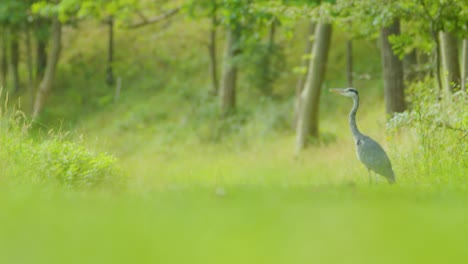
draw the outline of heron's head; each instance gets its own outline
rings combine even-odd
[[[330,89],[331,92],[348,97],[354,97],[358,96],[358,91],[356,89],[352,88],[345,88],[343,89]]]

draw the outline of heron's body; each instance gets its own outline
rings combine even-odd
[[[353,98],[354,105],[349,115],[349,124],[354,138],[358,159],[366,166],[370,174],[370,170],[385,177],[389,183],[395,183],[395,177],[390,160],[380,144],[371,138],[361,133],[357,127],[355,117],[359,104],[359,96],[357,90],[350,88],[344,89],[332,89],[333,92],[349,97]]]
[[[363,138],[355,141],[356,145],[356,150],[358,158],[368,169],[387,178],[388,181],[393,183],[395,180],[394,173],[392,169],[391,163],[388,157],[383,149],[376,141],[369,137],[363,135]]]

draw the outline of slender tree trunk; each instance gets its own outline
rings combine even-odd
[[[319,104],[320,92],[326,69],[331,36],[332,32],[332,28],[331,24],[319,23],[316,28],[315,33],[315,41],[313,47],[312,57],[310,61],[308,72],[304,87],[301,94],[300,111],[297,124],[296,155],[306,146],[307,138],[310,135],[314,137],[318,137],[319,131],[319,122],[318,118],[319,114]]]
[[[227,114],[234,111],[236,103],[236,92],[237,74],[238,68],[234,60],[238,54],[239,50],[237,46],[239,41],[240,35],[239,28],[235,27],[233,28],[229,28],[227,32],[226,48],[225,49],[222,81],[220,89],[220,105],[222,114]]]
[[[389,37],[393,35],[400,35],[400,25],[399,20],[395,20],[393,24],[387,27],[381,29],[381,35],[382,46],[381,50],[383,75],[384,79],[384,89],[386,108],[386,113],[391,115],[396,112],[403,112],[405,109],[403,70],[403,63],[393,52],[391,44],[389,41]]]
[[[307,76],[308,71],[310,62],[310,57],[312,53],[313,45],[313,39],[315,31],[316,25],[315,21],[311,21],[307,32],[307,36],[306,43],[301,61],[301,69],[305,69],[304,73],[300,74],[296,86],[296,92],[294,108],[294,120],[293,127],[297,127],[297,124],[299,115],[301,98],[301,94],[304,87]]]
[[[112,16],[108,18],[108,58],[106,76],[106,82],[109,86],[114,85],[115,81],[115,80],[113,72],[113,68],[114,48],[114,19]]]
[[[272,22],[270,26],[268,38],[268,44],[267,48],[268,50],[266,55],[264,59],[264,63],[263,67],[265,68],[264,75],[265,81],[263,84],[264,87],[260,87],[260,89],[266,97],[267,96],[271,96],[273,92],[273,82],[274,78],[272,75],[272,58],[274,50],[275,41],[276,33],[277,22],[276,20],[272,21]]]
[[[404,80],[408,82],[412,82],[418,79],[418,74],[417,69],[418,65],[417,54],[417,50],[413,49],[410,53],[406,54],[403,60],[404,76]]]
[[[19,92],[20,88],[19,64],[20,55],[19,54],[19,34],[17,33],[13,33],[12,35],[11,33],[10,50],[11,67],[12,81],[13,81],[12,85],[15,92]]]
[[[422,52],[416,52],[416,57],[417,63],[416,70],[417,68],[416,74],[417,72],[416,76],[417,80],[422,80],[427,76],[434,77],[434,72],[432,71],[433,67],[432,68],[431,58],[430,54],[429,54]]]
[[[47,62],[47,56],[48,58],[47,51],[48,41],[50,38],[51,21],[43,19],[36,19],[34,26],[34,31],[33,31],[35,39],[36,45],[35,55],[36,59],[35,81],[38,82],[42,79],[44,75]]]
[[[347,50],[347,69],[346,67],[347,83],[348,87],[353,87],[353,44],[352,39],[348,39],[346,44]]]
[[[353,41],[351,37],[349,37],[346,43],[346,59],[347,65],[346,69],[347,83],[348,87],[353,87]],[[350,21],[348,24],[349,29],[347,30],[352,31],[352,24]]]
[[[45,70],[47,63],[47,40],[37,39],[36,54],[36,80],[40,80],[44,77]]]
[[[218,94],[219,88],[219,84],[217,66],[217,29],[218,24],[217,11],[218,7],[217,6],[216,0],[212,0],[212,5],[213,7],[211,15],[210,41],[208,46],[210,61],[210,72],[212,84],[212,92],[214,95]]]
[[[2,53],[1,58],[1,88],[5,88],[7,84],[8,72],[8,31],[6,27],[4,27],[1,42],[1,49]]]
[[[33,115],[33,119],[36,119],[42,110],[45,104],[46,98],[48,94],[52,87],[55,77],[56,68],[58,63],[59,58],[61,49],[61,24],[57,17],[54,17],[52,24],[51,47],[47,61],[47,65],[45,71],[44,76],[37,90],[34,107]]]
[[[444,68],[445,84],[448,90],[452,92],[460,85],[460,79],[461,81],[460,72],[460,68],[458,59],[458,48],[457,37],[453,33],[449,32],[440,32],[441,53],[443,68]]]
[[[462,63],[462,79],[461,88],[464,92],[465,91],[467,90],[468,78],[468,38],[465,38],[463,41]]]
[[[30,98],[29,105],[29,106],[31,110],[32,111],[34,104],[34,90],[33,69],[33,63],[31,47],[31,34],[29,25],[27,25],[26,28],[26,53],[27,59],[28,79],[28,93]]]
[[[439,92],[442,91],[443,85],[442,86],[441,71],[441,46],[440,41],[438,37],[437,32],[433,29],[431,33],[433,39],[435,44],[435,73]],[[433,26],[430,28],[434,28]]]

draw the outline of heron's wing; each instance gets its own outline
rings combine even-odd
[[[361,141],[357,146],[357,150],[359,159],[363,162],[366,167],[386,177],[394,177],[392,168],[391,163],[387,155],[381,145],[371,138],[366,136]]]

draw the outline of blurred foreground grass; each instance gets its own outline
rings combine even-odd
[[[222,189],[197,187],[142,193],[121,193],[53,191],[44,191],[24,187],[13,191],[2,188],[0,195],[2,202],[0,214],[0,263],[462,263],[468,259],[466,248],[468,225],[468,215],[466,211],[468,195],[460,191],[444,192],[398,187],[343,184],[314,186],[308,185],[289,187],[250,185],[226,186]]]

